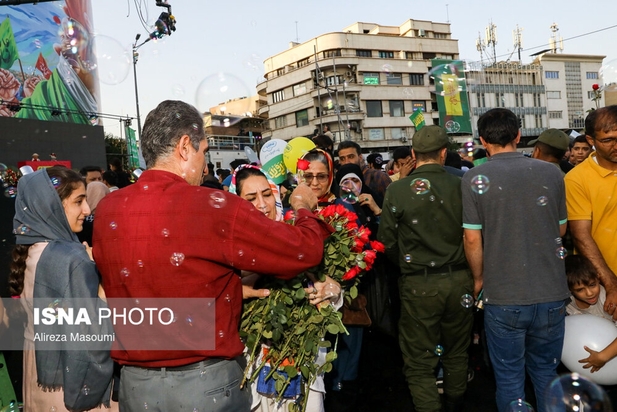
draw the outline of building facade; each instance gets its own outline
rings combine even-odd
[[[602,85],[603,83],[599,73],[605,56],[551,53],[545,53],[538,56],[535,63],[542,65],[544,72],[543,82],[546,88],[546,105],[548,117],[548,127],[563,129],[584,129],[584,120],[589,110],[596,107],[596,103],[593,99],[595,95],[592,86],[596,84]],[[604,107],[604,93],[597,102],[597,107]]]
[[[371,23],[356,23],[339,32],[324,34],[304,43],[292,43],[289,49],[265,60],[265,81],[257,85],[257,93],[268,101],[258,109],[259,115],[269,120],[263,138],[289,139],[299,136],[311,136],[326,124],[333,133],[336,141],[348,140],[358,141],[366,151],[385,151],[409,141],[415,130],[409,118],[415,109],[424,110],[427,124],[437,123],[439,118],[435,101],[427,74],[431,68],[431,58],[458,59],[458,41],[451,38],[450,24],[414,20],[409,20],[399,26],[383,26]]]

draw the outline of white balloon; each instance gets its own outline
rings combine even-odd
[[[283,154],[286,146],[287,146],[287,141],[279,139],[273,139],[266,142],[261,148],[259,157],[262,164],[268,163],[271,159],[275,157]]]
[[[576,372],[596,383],[602,385],[612,385],[617,384],[617,357],[608,362],[597,372],[591,373],[589,369],[583,369],[584,364],[577,361],[588,357],[589,353],[584,348],[584,346],[596,351],[601,351],[617,338],[617,328],[613,322],[607,319],[592,315],[587,314],[566,316],[565,323],[565,331],[564,342],[561,360],[568,369],[572,372]]]

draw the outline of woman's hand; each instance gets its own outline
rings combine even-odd
[[[323,282],[313,281],[313,286],[304,289],[307,294],[310,303],[317,306],[323,303],[328,304],[339,301],[341,296],[341,288],[340,284],[328,276],[326,278]],[[327,300],[329,302],[323,302]]]
[[[92,247],[90,247],[86,241],[85,241],[81,243],[83,244],[90,259],[90,260],[94,261],[92,251]]]
[[[359,196],[360,205],[364,206],[368,206],[375,216],[379,216],[381,214],[382,210],[376,203],[373,198],[370,194],[361,193]]]
[[[260,298],[264,298],[270,295],[270,289],[254,289],[255,282],[259,279],[260,275],[253,273],[242,271],[242,287],[243,299]]]

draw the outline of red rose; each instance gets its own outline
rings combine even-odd
[[[334,216],[335,212],[335,207],[333,206],[328,206],[323,209],[322,209],[318,212],[322,217],[326,218]]]
[[[369,241],[370,230],[369,230],[366,228],[361,228],[363,229],[359,230],[357,234],[359,239],[365,244],[366,243]]]
[[[352,220],[354,221],[348,221],[345,226],[347,230],[353,230],[358,228],[358,226],[356,220]]]
[[[347,281],[352,279],[356,277],[361,271],[361,270],[358,266],[354,266],[345,273],[342,278],[343,281]]]
[[[364,262],[366,262],[368,266],[367,265],[367,270],[369,265],[370,266],[372,266],[376,258],[377,253],[373,250],[367,250],[363,252],[364,256]]]
[[[361,240],[356,238],[355,240],[354,238],[354,246],[352,247],[352,251],[355,252],[360,252],[363,248],[364,245],[362,241]]]
[[[290,221],[294,219],[295,219],[295,213],[293,210],[289,210],[285,213],[284,217],[284,221]]]
[[[370,243],[369,243],[372,249],[376,251],[381,253],[385,252],[385,248],[384,244],[378,241],[370,241]]]
[[[297,164],[297,169],[303,171],[308,169],[310,165],[310,162],[304,159],[298,159]]]
[[[592,88],[594,91],[599,90],[599,86],[598,84],[594,84],[593,83]]]

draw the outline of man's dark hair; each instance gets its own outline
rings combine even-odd
[[[108,171],[103,172],[102,177],[103,181],[110,185],[111,186],[118,186],[118,175],[113,171],[110,170]]]
[[[200,142],[205,138],[205,134],[202,115],[196,108],[182,101],[167,100],[160,103],[155,109],[150,112],[146,118],[142,132],[141,141],[141,146],[144,159],[148,168],[156,164],[157,160],[170,154],[182,136],[189,135],[192,146],[195,150],[199,149]]]
[[[565,259],[565,266],[568,286],[571,291],[577,284],[588,285],[594,281],[599,281],[599,275],[587,257],[580,255],[568,255]]]
[[[110,163],[113,167],[114,166],[116,172],[119,172],[123,170],[123,167],[122,162],[120,158],[114,157],[111,161]]]
[[[496,108],[488,111],[479,118],[478,123],[478,128],[479,136],[483,138],[488,144],[495,144],[503,147],[515,140],[519,131],[518,117],[511,111],[503,108]]]
[[[81,168],[79,172],[83,177],[86,177],[88,172],[103,172],[102,168],[97,166],[85,166]]]
[[[440,153],[442,149],[439,149],[434,151],[423,153],[421,153],[415,152],[416,160],[419,162],[435,161],[439,161],[440,157]]]
[[[339,152],[343,149],[354,148],[356,151],[358,156],[361,156],[362,152],[361,153],[361,148],[358,143],[351,141],[343,141],[339,143],[337,150]]]
[[[579,135],[573,140],[571,148],[577,143],[582,143],[587,144],[591,149],[591,146],[586,138],[586,136],[584,135]]]
[[[218,168],[216,172],[217,176],[222,177],[223,180],[231,174],[230,170],[226,169],[224,169],[220,168],[219,170]]]
[[[243,159],[236,159],[230,162],[230,166],[232,171],[236,169],[239,166],[243,164],[247,164],[249,163],[247,160]]]
[[[461,169],[462,167],[462,163],[460,155],[456,152],[452,151],[447,151],[446,155],[445,164],[447,166],[456,167],[454,168]]]
[[[596,110],[592,110],[586,118],[585,121],[585,134],[595,139],[596,132],[601,131],[605,133],[612,131],[617,130],[617,105],[613,105],[600,108]]]
[[[213,163],[208,162],[207,166],[208,168],[208,175],[210,175],[214,176],[215,172],[214,167],[215,167]]]
[[[332,154],[333,146],[334,148],[334,142],[329,136],[321,134],[312,138],[312,141],[315,143],[316,147],[326,151]]]
[[[392,158],[395,162],[397,161],[408,157],[411,156],[411,148],[408,146],[403,146],[396,148],[393,152]]]
[[[545,156],[551,157],[555,159],[556,161],[560,161],[564,156],[566,152],[567,151],[563,149],[559,149],[549,145],[543,142],[538,141],[535,144]]]

